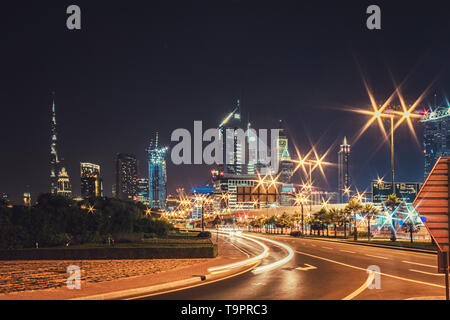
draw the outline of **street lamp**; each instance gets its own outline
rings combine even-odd
[[[307,199],[303,194],[304,193],[299,193],[301,194],[296,195],[295,203],[298,204],[300,204],[301,208],[301,222],[302,234],[304,234],[304,203],[306,203]]]

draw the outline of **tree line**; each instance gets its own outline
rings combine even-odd
[[[369,241],[373,236],[371,232],[371,225],[375,219],[380,210],[371,203],[362,203],[355,198],[351,198],[347,204],[343,209],[332,208],[328,209],[324,207],[317,212],[307,216],[302,216],[299,211],[294,215],[290,215],[284,212],[280,215],[264,216],[258,216],[247,224],[258,231],[275,232],[270,226],[281,229],[281,233],[284,233],[286,229],[292,229],[297,221],[298,231],[291,232],[294,235],[306,235],[309,229],[309,235],[325,236],[329,237],[329,227],[333,227],[334,231],[334,237],[337,237],[337,228],[342,226],[345,239],[350,233],[351,224],[355,225],[356,214],[361,214],[367,222],[367,230],[362,232],[358,232],[357,228],[353,228],[353,234],[356,241],[359,234],[366,234]],[[413,233],[419,232],[419,225],[410,219],[402,223],[402,230],[410,234],[410,241],[413,242]],[[403,202],[394,194],[388,197],[384,204],[391,213]],[[396,242],[396,232],[392,230],[391,240]],[[392,229],[396,227],[392,225]]]
[[[9,205],[5,202],[0,202],[0,249],[7,249],[64,246],[88,243],[105,243],[117,240],[124,235],[136,235],[149,237],[166,236],[173,227],[167,220],[146,214],[147,207],[140,203],[110,198],[95,198],[78,202],[65,197],[43,194],[38,197],[36,204],[30,207]]]

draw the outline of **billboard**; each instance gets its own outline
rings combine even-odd
[[[414,182],[413,183],[407,182],[395,182],[395,192],[398,198],[399,198],[406,203],[412,203],[416,197],[422,186],[422,183],[418,183]],[[376,182],[372,182],[372,202],[376,203],[380,203],[385,201],[392,192],[392,183],[388,182],[384,182],[380,183]]]
[[[250,187],[238,186],[237,189],[237,202],[258,202],[267,203],[276,202],[278,194],[276,186],[265,187],[261,186],[255,187]]]

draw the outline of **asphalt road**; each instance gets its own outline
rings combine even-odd
[[[294,300],[306,300],[329,299],[336,300],[347,299],[390,300],[445,296],[444,275],[436,273],[437,255],[331,242],[308,239],[301,239],[284,236],[267,236],[267,238],[281,242],[291,247],[295,253],[293,258],[285,264],[275,269],[257,274],[249,272],[217,282],[179,291],[143,298],[154,300],[162,299],[167,300],[269,300],[279,299]],[[237,238],[231,239],[221,236],[219,241],[231,241],[238,248],[250,256],[259,254],[262,250],[259,245]],[[268,265],[287,256],[286,250],[269,242],[263,241],[270,249],[268,256],[262,260],[260,266]],[[376,286],[369,290],[366,283],[370,275],[367,269],[370,265],[379,270],[379,274],[374,273],[370,282]]]

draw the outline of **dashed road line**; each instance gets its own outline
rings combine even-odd
[[[374,257],[375,258],[384,259],[388,260],[389,258],[381,256],[366,254],[365,255],[365,256]]]
[[[435,273],[427,272],[419,270],[411,269],[407,269],[410,271],[424,274],[436,276],[445,276],[445,274]]]
[[[339,250],[343,252],[355,254],[355,252],[354,251],[344,250]]]
[[[422,266],[433,268],[435,268],[438,266],[425,264],[414,262],[404,260],[401,262],[405,263],[417,265]]]
[[[365,268],[363,268],[351,265],[337,261],[330,259],[298,251],[296,251],[296,253],[307,256],[322,260],[341,265],[366,272],[368,270]],[[425,285],[441,288],[445,288],[445,286],[440,285],[432,283],[410,279],[402,277],[389,274],[383,273],[380,272],[380,276],[381,275],[392,278],[406,281],[420,284]]]

